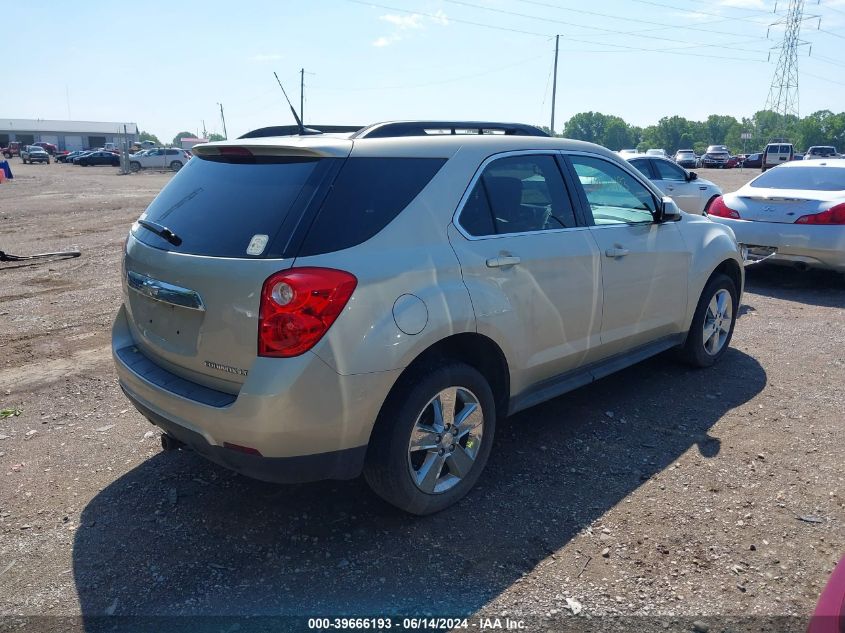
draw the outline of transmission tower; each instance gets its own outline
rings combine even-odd
[[[782,41],[771,50],[780,49],[779,57],[767,99],[765,109],[773,111],[785,117],[789,115],[799,116],[798,54],[798,48],[808,43],[799,39],[801,26],[803,18],[804,0],[788,0],[788,9],[784,17],[771,24],[769,28],[784,26],[784,35]]]

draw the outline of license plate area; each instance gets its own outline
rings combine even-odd
[[[778,249],[774,247],[745,244],[740,244],[743,258],[744,266],[749,266],[766,260],[776,255]]]
[[[130,291],[129,296],[131,314],[137,329],[148,344],[163,351],[184,356],[196,356],[200,333],[204,312],[193,310],[154,300]]]

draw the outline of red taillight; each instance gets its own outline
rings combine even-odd
[[[274,274],[263,283],[259,315],[258,356],[281,357],[291,357],[299,355],[312,348],[328,330],[344,308],[357,285],[357,278],[348,272],[325,268],[296,268]]]
[[[845,202],[820,213],[805,215],[798,218],[794,223],[801,224],[824,225],[841,225],[845,224]]]
[[[725,203],[722,196],[720,196],[714,199],[707,211],[708,215],[714,215],[720,217],[735,219],[740,219],[739,213],[735,210],[728,207]]]

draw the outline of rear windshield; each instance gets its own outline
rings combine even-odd
[[[300,196],[306,199],[313,190],[323,170],[332,159],[300,158],[280,158],[268,163],[232,163],[193,158],[178,172],[153,201],[140,218],[167,228],[181,239],[181,244],[175,245],[138,224],[133,225],[133,235],[141,241],[157,248],[183,253],[209,256],[242,258],[266,256],[285,219]]]
[[[809,152],[812,155],[819,155],[828,156],[836,153],[835,147],[812,147]]]
[[[845,191],[845,168],[818,166],[820,167],[808,167],[788,168],[778,167],[764,173],[750,183],[750,187],[761,188],[789,189],[826,191]]]

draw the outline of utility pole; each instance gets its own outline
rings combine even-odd
[[[301,77],[300,92],[300,118],[304,123],[304,72],[305,74],[304,68],[301,68],[300,73]]]
[[[227,140],[228,138],[224,113],[223,107],[222,103],[218,102],[217,105],[219,106],[220,110],[220,114],[222,122],[224,135],[224,139]]]
[[[770,29],[775,26],[784,26],[784,35],[781,41],[774,49],[780,50],[777,64],[765,106],[766,110],[774,111],[781,116],[781,124],[785,126],[787,116],[799,117],[798,56],[798,47],[808,43],[799,38],[802,21],[815,18],[819,16],[803,16],[804,0],[789,0],[787,12],[785,16],[770,25]]]
[[[202,138],[206,139],[208,138],[207,133],[206,126],[204,120],[200,120],[202,121],[203,128],[203,134]]]
[[[555,35],[555,52],[553,76],[553,86],[551,112],[551,122],[550,126],[552,134],[554,136],[555,122],[556,92],[557,76],[559,41],[559,35]]]

